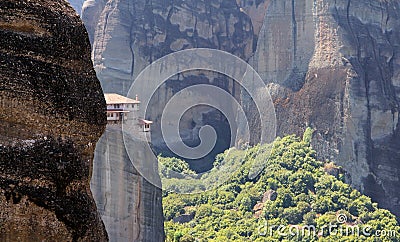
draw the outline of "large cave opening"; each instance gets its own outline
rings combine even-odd
[[[166,110],[177,114],[171,122],[175,122],[179,129],[179,137],[164,137],[161,126],[162,114],[166,111],[165,107],[174,95],[188,87],[194,87],[199,84],[206,84],[213,88],[219,88],[225,91],[235,99],[239,96],[237,92],[239,89],[234,81],[221,74],[204,71],[189,71],[171,78],[165,82],[154,94],[151,99],[149,108],[146,111],[146,117],[154,121],[151,134],[151,140],[153,151],[156,155],[160,155],[168,157],[175,157],[184,160],[189,164],[190,168],[198,173],[202,173],[211,169],[215,160],[216,155],[222,153],[227,149],[231,147],[231,141],[235,139],[236,134],[235,125],[229,122],[225,114],[236,112],[231,105],[229,110],[221,111],[211,105],[200,103],[192,106],[185,110]],[[181,156],[169,148],[167,144],[166,139],[172,140],[172,142],[182,142],[189,147],[198,147],[201,143],[199,132],[204,126],[211,126],[214,130],[216,134],[216,140],[212,150],[200,158],[190,159]],[[191,102],[197,98],[199,94],[194,91],[184,97],[180,102]],[[212,96],[210,102],[225,102],[225,106],[229,106],[229,100],[224,100],[220,97],[216,96]],[[205,143],[209,140],[203,140]]]
[[[189,159],[180,156],[170,150],[165,144],[161,146],[155,146],[155,149],[164,156],[175,157],[184,160],[189,164],[190,168],[198,173],[206,172],[212,168],[216,156],[230,147],[231,137],[231,132],[229,124],[226,118],[219,110],[208,106],[199,105],[185,112],[185,114],[181,119],[179,123],[179,132],[184,144],[190,147],[198,147],[201,143],[199,136],[199,130],[206,125],[212,126],[216,132],[217,138],[215,145],[211,151],[201,158],[197,159]]]

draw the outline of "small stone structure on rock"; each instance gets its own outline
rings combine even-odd
[[[118,94],[112,93],[106,93],[105,98],[107,105],[107,124],[121,124],[124,122],[129,120],[136,124],[134,128],[135,133],[142,131],[143,132],[147,132],[151,131],[151,125],[154,122],[139,117],[138,112],[140,108],[140,102],[137,94],[135,99],[131,99]]]

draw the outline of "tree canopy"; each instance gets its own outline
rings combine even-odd
[[[167,241],[304,241],[400,241],[400,230],[395,216],[388,211],[380,208],[368,197],[361,194],[344,182],[344,173],[343,169],[330,162],[322,162],[317,159],[315,151],[310,146],[311,135],[312,131],[308,130],[302,140],[292,135],[278,139],[272,144],[252,147],[242,151],[236,149],[233,156],[226,152],[217,157],[215,165],[219,165],[222,159],[229,163],[231,159],[239,160],[240,164],[227,181],[217,188],[201,193],[184,195],[164,192],[163,205],[166,237]],[[171,162],[167,165],[172,169],[182,171],[187,174],[193,174],[189,167],[179,161],[176,169]],[[250,176],[251,168],[256,164],[264,164],[264,169],[256,177]],[[192,216],[192,220],[188,222],[180,222],[178,217],[186,214]],[[212,177],[218,175],[210,173]]]

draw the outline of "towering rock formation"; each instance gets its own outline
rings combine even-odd
[[[89,186],[90,175],[95,144],[105,129],[105,104],[100,85],[95,75],[90,58],[90,46],[84,26],[72,8],[65,1],[42,0],[18,1],[14,0],[2,0],[0,4],[0,228],[0,241],[107,241],[107,234],[96,208]]]
[[[75,10],[80,16],[82,8],[82,7],[85,0],[68,0],[68,1]]]
[[[206,47],[226,50],[248,60],[253,51],[253,43],[254,39],[251,21],[248,16],[241,11],[235,1],[224,1],[220,0],[210,1],[146,1],[86,0],[83,6],[82,18],[88,31],[93,48],[93,59],[96,72],[102,84],[104,92],[113,92],[126,95],[134,79],[144,68],[155,60],[167,54],[180,50],[195,47]],[[134,240],[138,234],[149,241],[160,241],[163,237],[163,220],[161,210],[161,191],[142,180],[126,154],[120,132],[116,127],[109,127],[97,147],[92,188],[94,194],[111,239],[117,241],[123,239]],[[154,101],[158,105],[153,105],[150,116],[151,120],[157,120],[165,104],[173,94],[190,84],[197,83],[219,83],[225,89],[232,93],[236,93],[233,81],[228,85],[221,80],[222,75],[203,71],[199,77],[199,72],[190,72],[172,78],[169,83],[161,88]],[[188,126],[197,126],[209,121],[204,119],[194,120],[190,119],[183,122]],[[154,127],[153,132],[156,137],[159,133],[160,128]],[[203,108],[202,112],[210,114],[210,109]],[[192,127],[188,132],[195,132],[196,127]],[[211,122],[224,122],[224,120],[212,120]],[[220,152],[226,148],[222,144]],[[138,220],[137,216],[144,218]],[[121,174],[115,176],[109,174]]]
[[[86,0],[83,7],[82,18],[88,31],[93,47],[93,58],[96,71],[105,92],[114,92],[126,95],[135,77],[148,65],[155,60],[167,54],[180,50],[195,47],[207,47],[226,50],[248,60],[252,52],[253,36],[250,19],[241,11],[234,1],[189,1],[181,2],[151,1],[114,1]],[[163,235],[162,231],[161,194],[160,190],[145,182],[137,183],[142,179],[137,173],[126,154],[122,140],[120,132],[114,127],[109,127],[98,146],[96,154],[94,177],[92,181],[92,189],[109,233],[111,240],[132,239],[138,234],[151,241],[162,240]],[[164,86],[154,102],[160,105],[153,105],[150,116],[151,120],[156,120],[159,116],[163,107],[172,95],[189,84],[206,82],[221,83],[221,75],[210,73],[205,73],[200,77],[191,71],[185,75],[174,77],[171,81],[181,80],[185,84],[178,86],[173,84]],[[233,83],[222,87],[233,93],[235,92]],[[113,192],[106,191],[115,191],[126,196],[113,196]],[[136,221],[136,213],[143,217],[140,221]],[[208,120],[196,120],[196,125],[202,123]],[[153,134],[157,134],[160,129],[155,126]],[[95,177],[102,177],[109,180],[107,182]],[[107,176],[114,173],[122,175],[118,176]],[[192,118],[185,123],[192,124]],[[139,211],[135,211],[132,207],[137,207]],[[201,110],[205,113],[211,110]],[[133,227],[135,231],[128,231]],[[196,129],[192,127],[191,132]],[[144,194],[155,194],[150,196]]]
[[[336,161],[348,171],[350,183],[399,216],[400,212],[399,189],[400,165],[399,160],[400,132],[398,124],[400,85],[399,65],[400,1],[350,0],[325,1],[297,0],[275,0],[269,4],[263,27],[260,34],[256,53],[252,63],[269,86],[275,101],[278,121],[278,131],[280,135],[294,133],[300,134],[308,125],[316,129],[313,144],[321,157]]]
[[[93,58],[95,69],[104,89],[110,92],[118,92],[124,94],[128,91],[134,79],[144,68],[155,60],[170,53],[184,49],[199,47],[225,50],[245,59],[249,58],[252,53],[253,41],[253,33],[251,21],[247,15],[240,10],[236,2],[219,0],[208,1],[163,1],[159,0],[150,2],[142,0],[134,1],[115,1],[87,0],[84,4],[82,18],[88,30],[93,46]]]
[[[163,218],[161,199],[162,195],[161,190],[142,177],[132,164],[131,159],[138,159],[138,162],[150,162],[152,153],[145,149],[146,144],[143,142],[136,142],[133,156],[129,157],[125,147],[121,127],[118,125],[108,125],[106,131],[98,143],[96,149],[95,156],[93,177],[91,182],[91,186],[98,209],[106,226],[110,241],[164,241]],[[158,176],[158,171],[153,172]]]
[[[146,65],[168,53],[191,47],[209,47],[228,51],[248,60],[259,72],[271,91],[276,107],[279,135],[296,133],[300,135],[307,126],[316,128],[313,144],[320,157],[330,159],[339,163],[348,171],[350,183],[399,216],[400,208],[398,196],[400,146],[398,120],[400,75],[398,70],[399,60],[399,1],[355,0],[274,0],[150,1],[140,1],[86,0],[83,9],[83,18],[93,45],[93,58],[98,75],[106,91],[126,94],[134,78]],[[184,80],[180,82],[170,82],[157,97],[158,109],[154,107],[154,113],[159,113],[168,98],[186,85],[188,79],[193,80],[191,75],[187,74],[173,79]],[[215,77],[207,73],[205,82],[210,84]],[[232,84],[227,90],[237,96]],[[152,114],[155,121],[157,116]]]
[[[136,76],[147,66],[155,60],[170,53],[184,49],[199,47],[225,50],[247,60],[253,52],[253,44],[254,38],[251,21],[247,15],[241,10],[235,1],[173,1],[169,2],[161,1],[111,1],[86,1],[84,4],[82,17],[91,37],[93,46],[93,58],[96,71],[105,92],[116,92],[125,95],[129,89]],[[155,96],[153,102],[158,104],[152,106],[148,117],[153,120],[159,120],[164,106],[172,95],[188,85],[198,83],[214,83],[236,96],[238,90],[234,82],[224,83],[222,75],[209,72],[189,72],[173,77],[167,85],[163,86]],[[182,122],[184,126],[195,126],[184,136],[197,137],[198,127],[208,122],[204,119],[198,120],[189,119]],[[153,142],[161,149],[165,147],[160,139],[160,128],[156,122],[153,132]],[[213,120],[221,126],[226,126],[226,120]],[[200,113],[213,113],[210,109],[204,110]],[[227,148],[223,143],[219,152]]]
[[[116,1],[86,0],[83,7],[82,18],[88,31],[93,48],[93,59],[96,71],[105,92],[114,92],[126,95],[135,77],[148,65],[155,60],[167,54],[180,50],[195,47],[206,47],[226,50],[245,59],[249,58],[253,50],[253,33],[251,22],[247,15],[242,12],[234,1],[176,1]],[[123,239],[134,240],[138,234],[149,241],[162,240],[163,235],[162,231],[161,194],[160,190],[146,183],[138,174],[126,154],[120,132],[114,127],[109,127],[98,146],[96,151],[94,178],[92,180],[92,189],[109,233],[111,240],[119,240]],[[174,78],[168,83],[177,83],[177,79],[182,85],[174,84],[163,86],[161,91],[157,94],[150,116],[151,120],[157,120],[165,104],[173,94],[190,84],[197,83],[223,83],[221,75],[204,72],[199,77],[198,72],[191,72]],[[193,122],[197,126],[209,121],[200,119],[195,121],[191,119],[183,122],[191,127]],[[232,81],[230,85],[220,84],[231,93],[235,93],[235,88]],[[157,137],[160,131],[159,127],[154,127],[153,131],[154,141]],[[196,127],[192,127],[188,132],[195,132]],[[224,122],[224,120],[213,120],[209,122]],[[222,143],[219,152],[226,148]],[[203,108],[202,112],[206,113],[211,111]],[[118,176],[112,176],[106,174],[121,174]],[[137,221],[139,215],[144,218]]]

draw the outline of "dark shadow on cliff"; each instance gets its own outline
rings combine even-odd
[[[89,189],[88,185],[80,184],[80,181],[87,179],[90,172],[90,165],[87,161],[82,159],[82,155],[80,151],[76,149],[72,141],[59,139],[48,138],[21,142],[9,147],[0,146],[0,168],[1,174],[7,174],[7,176],[0,176],[0,189],[4,191],[0,196],[0,201],[8,203],[19,204],[23,197],[27,197],[27,201],[31,202],[47,210],[54,212],[58,220],[64,223],[68,228],[72,235],[73,242],[86,237],[91,237],[95,238],[96,234],[91,234],[92,226],[99,223],[98,217],[95,212],[95,204],[93,199],[87,192]],[[0,218],[3,218],[3,223],[0,223],[0,230],[4,231],[0,235],[0,240],[7,238],[7,233],[3,230],[8,228],[6,223],[13,218],[8,218],[4,220],[4,211],[0,211]],[[34,228],[25,228],[33,233],[31,239],[39,238],[41,237],[34,234]],[[52,221],[46,221],[48,224]]]

